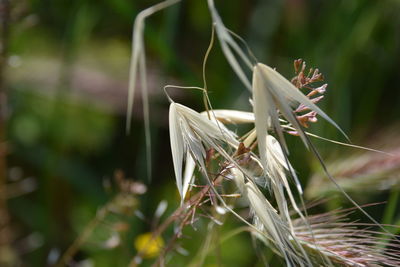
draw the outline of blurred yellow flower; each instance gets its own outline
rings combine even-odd
[[[153,234],[150,232],[139,235],[135,240],[134,243],[135,248],[139,251],[140,251],[143,258],[153,258],[157,256],[160,252],[164,246],[164,242],[162,238],[159,236],[153,238]]]

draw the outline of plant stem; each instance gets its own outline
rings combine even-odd
[[[5,77],[5,70],[7,62],[7,51],[9,27],[10,4],[8,0],[0,0],[0,192],[3,192],[0,195],[0,247],[3,248],[8,246],[10,242],[10,235],[9,222],[10,218],[7,206],[6,192],[7,170],[7,161],[6,157],[7,153],[6,131],[7,109],[7,93]]]
[[[390,224],[394,223],[394,219],[395,219],[397,205],[399,198],[400,194],[400,190],[397,188],[393,188],[390,193],[389,199],[386,205],[382,221],[382,224]]]
[[[109,210],[109,205],[106,205],[98,211],[97,215],[87,224],[83,231],[79,236],[71,245],[63,255],[56,265],[56,267],[61,267],[67,265],[82,245],[89,237],[94,229],[105,217],[108,214]]]

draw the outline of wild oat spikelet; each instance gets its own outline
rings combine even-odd
[[[222,148],[222,143],[237,147],[239,143],[236,139],[235,135],[221,124],[215,121],[212,121],[193,110],[180,104],[174,102],[170,104],[169,117],[169,121],[171,148],[177,185],[180,195],[184,200],[190,181],[191,175],[185,175],[186,179],[182,182],[182,167],[184,157],[190,157],[199,165],[203,172],[206,172],[205,161],[207,148],[213,148],[222,155],[229,158],[229,154]],[[192,163],[190,168],[194,168]]]

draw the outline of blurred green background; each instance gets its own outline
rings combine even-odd
[[[5,239],[11,246],[0,253],[1,262],[10,266],[51,266],[79,235],[100,209],[116,195],[118,185],[114,180],[116,169],[129,179],[147,184],[147,193],[136,197],[130,209],[110,214],[96,226],[94,233],[75,254],[73,266],[126,266],[135,254],[134,239],[140,233],[150,231],[153,215],[160,201],[167,200],[169,204],[166,214],[171,213],[179,204],[171,160],[168,133],[168,102],[161,87],[166,84],[202,86],[202,61],[210,39],[211,23],[205,0],[188,0],[159,13],[147,20],[145,36],[150,92],[153,176],[150,184],[147,180],[142,109],[139,90],[136,96],[131,134],[126,135],[125,130],[128,78],[133,20],[140,10],[158,2],[139,0],[10,0],[9,36],[2,41],[8,44],[4,75],[8,102],[5,125],[6,133],[6,191],[0,191],[6,197],[10,219],[3,227],[10,233]],[[365,144],[378,132],[398,122],[400,111],[400,1],[396,0],[284,0],[216,1],[216,5],[226,25],[245,39],[259,60],[278,69],[287,78],[294,76],[293,60],[302,57],[310,67],[318,67],[329,86],[321,107],[339,124],[356,144]],[[214,108],[249,110],[248,99],[249,95],[233,73],[216,44],[209,58],[207,76],[210,95]],[[260,266],[248,235],[240,234],[221,248],[223,266]],[[291,159],[305,184],[313,166],[313,158],[296,138],[288,137],[292,150]],[[202,106],[200,95],[195,92],[172,91],[174,99],[201,112]],[[206,228],[204,221],[198,231],[188,230],[189,239],[185,239],[182,246],[194,255]],[[352,150],[316,140],[317,147],[326,158],[344,155]],[[345,141],[334,129],[322,120],[311,129],[323,136]],[[189,260],[187,256],[176,256],[174,266],[184,266]],[[380,201],[386,199],[388,192],[383,192],[364,201]],[[225,224],[223,232],[241,224],[232,218],[233,222]],[[379,221],[383,211],[379,208],[371,211]],[[120,239],[114,247],[110,241],[116,231]],[[148,221],[134,217],[134,211],[141,211]],[[115,230],[117,223],[128,225],[127,229]],[[214,257],[210,257],[208,266],[216,266]],[[391,145],[392,139],[386,139],[387,145]]]

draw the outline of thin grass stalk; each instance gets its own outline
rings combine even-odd
[[[247,89],[251,91],[251,84],[244,71],[232,51],[231,48],[236,52],[245,63],[246,66],[250,69],[254,66],[248,59],[244,52],[240,48],[230,35],[228,31],[225,27],[215,7],[213,0],[208,0],[208,4],[212,19],[215,26],[218,38],[223,52],[230,65]]]
[[[127,110],[126,132],[129,133],[131,125],[132,115],[137,78],[137,74],[139,71],[141,86],[141,90],[143,105],[145,127],[146,155],[147,175],[150,181],[151,179],[151,146],[150,123],[149,112],[148,93],[146,69],[146,62],[144,44],[144,33],[145,19],[155,13],[181,1],[182,0],[167,0],[144,10],[137,15],[134,24],[132,36],[132,51],[129,75],[128,101]]]
[[[97,225],[102,222],[109,212],[110,211],[109,206],[110,205],[106,205],[98,211],[95,217],[86,225],[84,229],[74,241],[63,254],[56,264],[55,263],[55,267],[60,267],[67,266],[71,260],[79,250],[84,243],[85,243],[92,233]]]

